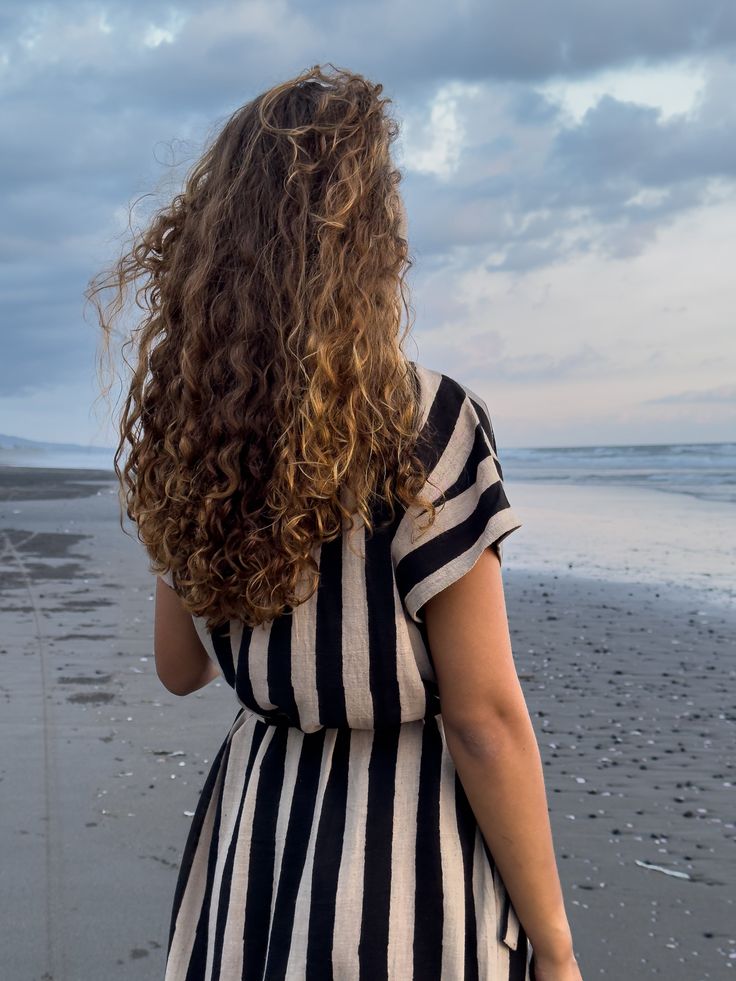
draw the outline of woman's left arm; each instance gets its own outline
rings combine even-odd
[[[174,694],[183,696],[200,689],[220,675],[220,671],[208,655],[199,638],[190,613],[183,607],[177,593],[161,577],[157,577],[154,632],[154,652],[157,674],[164,687]]]

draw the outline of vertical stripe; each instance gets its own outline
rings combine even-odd
[[[442,866],[443,901],[442,958],[441,978],[452,977],[464,980],[465,950],[465,885],[463,873],[463,857],[459,834],[455,796],[455,767],[445,744],[443,732],[443,746],[440,788],[440,842]],[[437,722],[442,731],[441,716]]]
[[[345,827],[338,884],[333,952],[333,970],[336,978],[360,978],[360,969],[358,954],[361,921],[360,916],[364,875],[366,822],[368,791],[368,769],[364,762],[369,759],[374,732],[367,729],[354,729],[350,731],[351,742],[350,746],[351,762],[349,774]]]
[[[347,721],[350,726],[357,729],[367,729],[373,726],[373,705],[370,687],[370,655],[365,573],[365,525],[359,520],[354,530],[348,533],[345,538],[342,557],[343,575],[343,609],[349,611],[349,615],[343,615],[341,648],[344,653],[342,660],[342,674],[345,697]]]
[[[350,758],[350,731],[344,728],[335,730],[335,742],[332,752],[331,766],[319,820],[313,865],[308,941],[306,957],[306,981],[325,981],[332,976],[332,954],[341,848],[345,830],[348,777]]]
[[[315,658],[316,636],[316,616],[317,602],[315,593],[307,601],[295,606],[292,616],[291,673],[298,707],[301,729],[306,733],[314,733],[321,727],[320,721]],[[319,548],[314,558],[319,562]]]
[[[395,578],[393,578],[394,617],[396,632],[397,656],[397,667],[402,705],[402,718],[406,721],[412,721],[430,714],[437,714],[440,710],[439,699],[426,689],[427,685],[436,690],[436,676],[430,653],[425,623],[418,623],[406,615]],[[426,695],[426,702],[423,710],[418,711],[418,693]]]
[[[364,882],[362,908],[361,941],[359,945],[360,976],[381,981],[388,977],[389,918],[391,887],[393,813],[399,731],[399,726],[375,730],[370,760],[365,843]]]
[[[304,978],[309,940],[310,919],[313,907],[312,902],[323,903],[326,897],[315,892],[315,855],[317,832],[323,811],[326,789],[330,774],[334,749],[338,730],[331,728],[323,731],[321,767],[313,816],[310,825],[310,833],[294,910],[294,924],[291,940],[291,946],[286,975],[287,978]],[[329,937],[322,936],[322,944],[329,944]],[[320,980],[324,981],[324,974]]]
[[[298,773],[292,803],[274,910],[265,974],[270,979],[276,981],[285,978],[294,927],[295,906],[310,835],[310,830],[314,817],[326,730],[322,729],[305,737],[302,742]]]
[[[281,879],[284,862],[285,845],[289,820],[298,776],[301,750],[305,736],[303,732],[293,727],[284,727],[287,734],[287,739],[284,774],[281,791],[281,795],[275,835],[274,887]],[[266,956],[270,947],[277,893],[275,887],[271,898],[269,920],[269,931]]]
[[[461,843],[465,900],[465,952],[464,981],[479,981],[477,945],[475,899],[473,889],[473,856],[477,821],[466,794],[458,773],[455,772],[455,797],[459,838]]]
[[[258,773],[258,761],[269,747],[273,735],[251,715],[246,732],[241,731],[231,745],[231,752],[228,769],[235,774],[231,782],[237,789],[238,802],[236,807],[234,802],[230,805],[236,815],[229,832],[227,849],[221,849],[222,854],[221,869],[217,870],[214,890],[217,894],[217,902],[212,904],[210,919],[210,935],[212,939],[209,947],[206,978],[218,981],[222,971],[222,954],[227,923],[230,915],[230,902],[232,886],[232,875],[236,849],[240,836],[244,806],[249,793],[254,764]]]
[[[258,712],[260,708],[256,701],[251,682],[248,665],[249,659],[249,650],[252,634],[252,627],[239,621],[232,633],[233,650],[237,652],[235,656],[235,679],[234,686],[240,703],[251,711]]]
[[[299,727],[301,724],[297,707],[291,673],[291,651],[292,615],[290,611],[278,617],[272,623],[269,638],[268,661],[268,681],[270,702],[279,707],[292,724]]]
[[[211,633],[212,646],[226,683],[234,688],[235,683],[235,670],[230,632],[234,622],[230,621],[229,623],[220,625],[214,628]]]
[[[253,697],[255,711],[267,713],[278,707],[270,701],[268,681],[268,653],[269,647],[270,621],[252,628],[250,632],[250,642],[247,649],[247,663],[244,667],[243,672],[239,671],[239,676],[247,673]]]
[[[385,534],[375,533],[365,540],[365,566],[370,662],[370,687],[372,696],[374,728],[399,725],[402,718],[397,666],[396,631],[394,617],[387,614],[394,609],[394,585],[391,555]]]
[[[492,978],[503,981],[507,979],[508,962],[507,952],[504,954],[498,933],[498,915],[500,911],[497,906],[492,870],[488,863],[483,836],[478,826],[476,833],[473,861],[473,885],[474,905],[476,913],[476,930],[478,957],[478,972],[481,979]]]
[[[529,955],[528,942],[525,932],[520,929],[516,948],[510,952],[510,970],[509,981],[529,981],[529,970],[528,957]]]
[[[320,560],[320,578],[317,597],[315,657],[316,665],[316,684],[319,701],[319,718],[323,725],[330,727],[346,726],[348,723],[343,680],[343,657],[342,634],[343,627],[342,566],[343,542],[341,536],[334,540],[322,544]]]
[[[419,780],[418,813],[415,857],[416,875],[414,928],[414,960],[416,977],[426,981],[441,977],[443,925],[443,889],[440,844],[439,804],[442,755],[442,738],[436,721],[433,717],[425,722],[423,730]]]
[[[399,692],[401,719],[405,722],[415,721],[430,714],[437,714],[440,710],[439,700],[432,697],[427,688],[428,683],[436,688],[434,670],[423,642],[417,623],[405,615],[395,581],[393,581],[394,617],[394,625],[396,641],[396,669]],[[426,701],[422,706],[422,698],[426,694]]]
[[[419,785],[419,761],[421,753],[423,722],[404,723],[400,730],[395,779],[395,794],[391,837],[392,843],[392,857],[388,963],[390,981],[405,981],[414,977],[413,948],[406,931],[414,919],[415,872],[414,856],[416,851],[417,806]]]
[[[247,879],[242,880],[241,892],[246,891],[244,926],[240,932],[243,950],[242,976],[246,978],[262,978],[266,958],[271,902],[274,885],[274,873],[276,846],[276,830],[285,770],[285,758],[288,740],[288,725],[268,726],[274,734],[273,741],[261,764],[258,778],[252,824],[246,845],[249,850]],[[238,944],[238,935],[233,931],[232,943],[235,948]]]

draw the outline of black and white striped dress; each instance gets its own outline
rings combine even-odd
[[[496,546],[521,523],[506,498],[488,407],[473,391],[450,377],[413,362],[426,430],[431,496],[447,495],[430,530],[420,533],[413,510],[398,513],[391,526],[367,536],[362,529],[319,547],[320,585],[312,599],[255,630],[237,621],[211,635],[195,617],[198,632],[241,706],[206,777],[185,847],[173,903],[165,981],[381,981],[530,981],[532,951],[466,797],[445,742],[439,699],[421,607],[430,597],[467,572],[488,545]]]

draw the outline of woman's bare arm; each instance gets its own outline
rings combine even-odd
[[[474,565],[462,578],[431,598],[423,607],[440,693],[443,721],[448,747],[469,801],[536,956],[563,963],[572,957],[572,941],[556,864],[539,749],[512,656],[500,562],[494,548],[487,548]]]
[[[174,694],[183,696],[202,688],[221,673],[207,653],[200,640],[190,614],[182,605],[177,593],[161,578],[157,577],[154,632],[154,651],[157,674],[163,685]]]

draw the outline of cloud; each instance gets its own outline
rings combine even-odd
[[[507,381],[526,382],[579,378],[586,379],[607,371],[609,367],[609,360],[589,343],[583,343],[570,353],[562,355],[543,353],[513,356],[503,356],[492,363],[491,377],[496,376]]]
[[[538,350],[540,346],[550,347],[548,338],[536,337],[536,350],[524,350],[526,339],[520,336],[505,316],[506,309],[500,299],[487,296],[477,271],[454,277],[445,271],[438,272],[434,278],[428,275],[420,290],[422,311],[419,320],[422,333],[422,358],[439,369],[454,376],[474,380],[533,385],[553,381],[585,381],[620,373],[622,369],[615,352],[585,338],[560,339],[547,350]],[[513,305],[512,290],[506,290],[504,300]],[[546,301],[542,296],[538,305],[541,309]]]
[[[511,270],[521,273],[595,250],[617,259],[633,256],[650,246],[661,230],[683,213],[736,192],[736,106],[722,97],[736,85],[736,67],[718,62],[704,69],[705,81],[698,100],[688,113],[664,113],[662,109],[603,96],[579,119],[570,116],[551,97],[516,84],[478,86],[454,107],[458,128],[467,135],[449,181],[444,182],[439,195],[433,181],[412,179],[408,198],[417,247],[423,256],[479,246],[487,250],[489,271]],[[409,153],[406,164],[411,172],[413,162]]]
[[[678,392],[652,399],[647,400],[642,404],[671,404],[694,403],[717,403],[736,404],[736,385],[723,385],[711,389],[703,390],[691,390]]]
[[[736,176],[736,138],[733,125],[736,112],[715,118],[709,111],[707,96],[699,110],[690,115],[681,114],[664,120],[660,109],[622,102],[610,96],[603,96],[595,106],[587,111],[579,125],[561,130],[554,142],[550,159],[559,169],[559,175],[574,182],[582,200],[586,200],[592,191],[601,186],[631,188],[663,187],[697,179]]]

